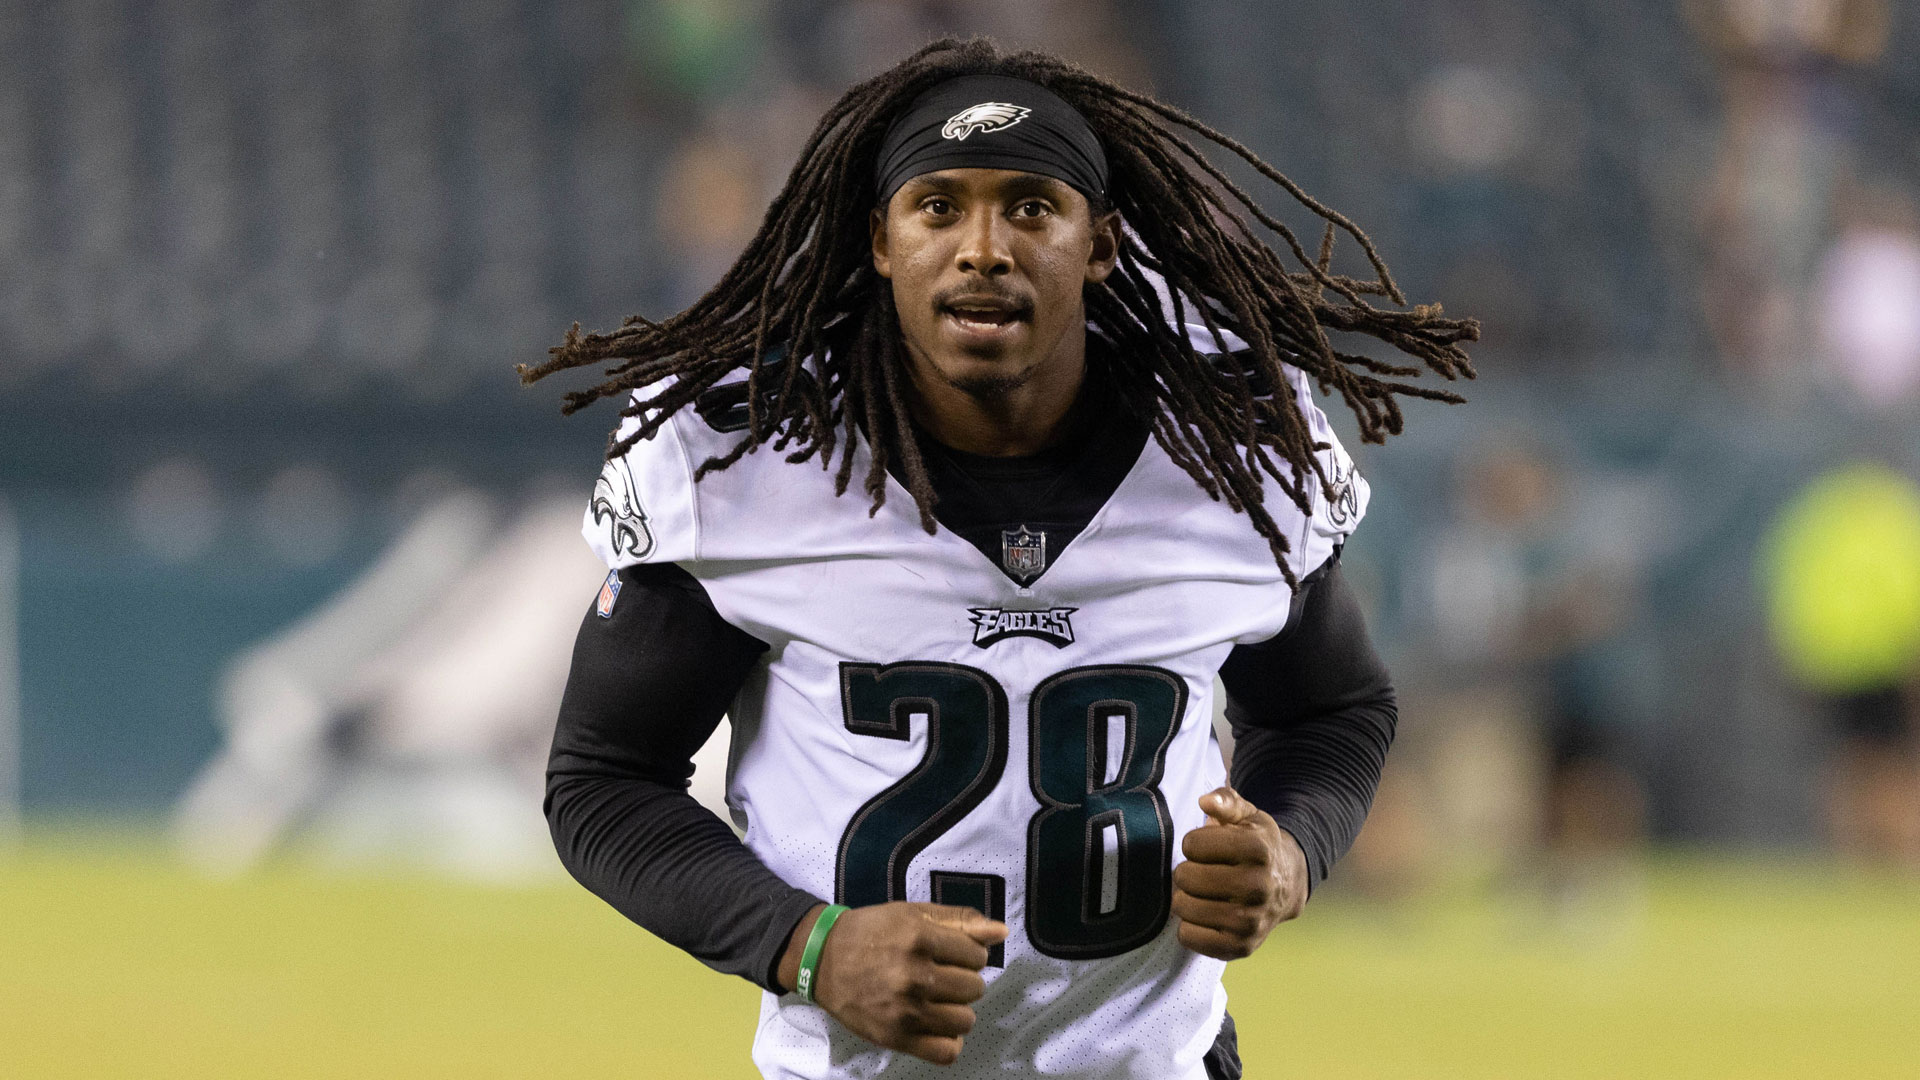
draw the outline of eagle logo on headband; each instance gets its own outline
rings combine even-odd
[[[963,141],[974,132],[993,132],[1012,127],[1028,116],[1032,110],[1025,107],[1003,102],[986,102],[969,107],[948,119],[942,129],[943,138]]]

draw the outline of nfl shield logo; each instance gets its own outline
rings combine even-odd
[[[614,606],[623,584],[620,579],[617,570],[609,573],[599,593],[596,608],[597,614],[604,619],[611,618]]]
[[[1006,572],[1024,586],[1044,572],[1047,566],[1046,535],[1044,531],[1034,531],[1023,525],[1017,530],[1003,530],[1003,566]]]

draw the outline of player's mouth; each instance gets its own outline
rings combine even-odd
[[[957,298],[940,304],[941,318],[965,345],[990,346],[1007,342],[1017,335],[1030,320],[1031,306],[1009,298],[995,296]]]

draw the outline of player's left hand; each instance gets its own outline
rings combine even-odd
[[[1199,804],[1209,819],[1205,825],[1186,834],[1181,847],[1187,860],[1174,868],[1172,911],[1181,920],[1176,934],[1182,944],[1193,951],[1225,961],[1246,957],[1260,946],[1275,925],[1299,916],[1307,897],[1307,863],[1299,843],[1270,817],[1225,785],[1200,797]]]

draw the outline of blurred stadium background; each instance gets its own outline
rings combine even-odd
[[[573,627],[599,576],[572,533],[611,415],[559,419],[555,390],[522,391],[511,373],[565,330],[672,311],[700,294],[744,243],[821,110],[844,88],[945,30],[1046,47],[1171,100],[1242,140],[1372,233],[1410,293],[1485,320],[1470,407],[1414,407],[1407,437],[1361,453],[1375,508],[1346,557],[1402,690],[1402,734],[1367,835],[1307,916],[1230,974],[1252,1077],[1920,1076],[1920,489],[1920,5],[1908,0],[1293,0],[805,0],[462,0],[0,0],[0,1076],[746,1076],[754,992],[674,954],[559,878],[538,813],[539,766]],[[713,798],[715,757],[695,780]]]

